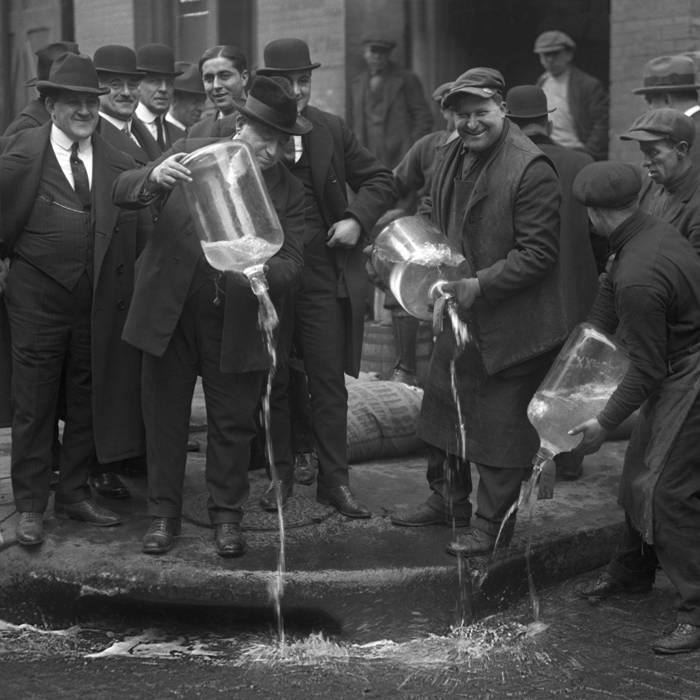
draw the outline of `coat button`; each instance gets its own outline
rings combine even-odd
[[[126,306],[125,300],[121,299],[119,301],[118,299],[117,306],[118,310],[125,310]]]
[[[117,274],[121,275],[124,271],[124,264],[119,264],[116,269]]]
[[[119,226],[115,226],[113,230],[113,233],[117,234],[119,231]]]
[[[153,215],[152,219],[154,223],[157,223],[159,219],[159,216],[157,215]]]

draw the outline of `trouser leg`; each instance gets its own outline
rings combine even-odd
[[[406,312],[399,308],[392,308],[392,325],[394,333],[394,337],[397,356],[396,357],[395,368],[401,369],[410,374],[416,374],[416,348],[419,324],[419,320]]]
[[[435,510],[446,513],[451,517],[468,520],[471,516],[472,507],[470,501],[472,486],[470,467],[470,463],[453,454],[449,454],[433,446],[429,446],[428,453],[428,461],[427,478],[431,491],[427,501],[428,505]]]
[[[277,478],[281,480],[290,490],[293,484],[293,470],[291,440],[291,427],[292,419],[290,414],[289,387],[289,364],[286,363],[278,367],[272,379],[270,402],[270,426],[273,455]]]
[[[522,481],[530,473],[530,468],[505,468],[493,467],[481,464],[476,464],[479,475],[479,484],[477,490],[477,510],[473,526],[493,536],[497,535],[502,522],[511,506],[518,501]]]
[[[648,581],[650,585],[653,583],[658,562],[654,547],[645,543],[641,534],[634,526],[626,513],[625,527],[621,540],[611,561],[608,566],[608,571],[613,578],[624,584],[636,584]]]

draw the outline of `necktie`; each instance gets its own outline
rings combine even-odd
[[[166,151],[166,142],[162,120],[160,117],[156,117],[156,118],[157,142],[159,147],[162,151]]]
[[[91,197],[89,180],[86,168],[83,162],[78,155],[79,142],[73,142],[71,149],[71,154],[70,161],[71,169],[74,181],[74,189],[78,198],[82,202],[83,209],[88,210],[91,208]]]

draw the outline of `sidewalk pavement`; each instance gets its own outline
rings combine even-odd
[[[122,600],[269,610],[278,564],[279,538],[276,515],[263,512],[256,502],[268,484],[264,472],[250,472],[251,491],[243,522],[249,552],[239,559],[223,559],[214,552],[212,531],[207,522],[204,474],[206,439],[201,395],[193,402],[192,437],[201,442],[201,452],[189,453],[186,479],[183,530],[172,551],[159,557],[141,553],[141,538],[149,522],[145,500],[145,478],[124,477],[133,497],[125,501],[99,500],[125,517],[124,525],[108,529],[53,518],[53,497],[46,512],[46,540],[39,548],[25,549],[14,542],[15,515],[11,492],[9,429],[0,432],[0,614],[28,601],[74,604],[86,596],[106,596]],[[411,634],[437,632],[461,621],[468,584],[460,588],[456,559],[444,551],[454,534],[450,527],[401,528],[391,525],[388,514],[397,506],[417,505],[428,496],[423,455],[351,464],[350,475],[352,489],[374,512],[370,520],[349,520],[315,501],[315,486],[297,486],[285,510],[285,568],[282,606],[285,618],[298,613],[318,619],[321,626],[350,636],[361,630],[364,621],[386,619],[393,629],[410,629]],[[613,442],[585,460],[583,477],[574,482],[557,482],[553,500],[538,501],[530,524],[521,513],[511,543],[490,557],[476,557],[469,561],[474,608],[481,617],[514,598],[528,593],[525,552],[531,534],[531,565],[535,586],[542,587],[603,565],[612,553],[623,525],[623,515],[615,500],[626,442]]]

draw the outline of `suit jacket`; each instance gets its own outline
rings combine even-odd
[[[131,156],[138,165],[144,165],[158,158],[161,154],[160,149],[145,125],[135,117],[132,117],[131,130],[140,144],[135,143],[133,139],[123,133],[106,119],[100,118],[98,122],[97,131],[104,140],[117,149]]]
[[[38,97],[29,102],[16,118],[12,121],[3,134],[3,136],[11,136],[23,130],[43,125],[50,120],[50,116],[44,105],[44,101]]]
[[[383,121],[384,147],[381,153],[375,153],[381,162],[391,168],[395,167],[414,142],[433,130],[433,118],[418,77],[410,71],[401,68],[390,62],[383,74],[383,103],[384,110]],[[366,71],[354,78],[351,84],[351,104],[348,112],[350,126],[362,145],[367,146],[367,136],[365,128],[365,101],[370,79],[369,73]]]
[[[136,285],[123,336],[126,341],[152,355],[161,356],[165,351],[181,315],[198,265],[204,255],[182,192],[173,191],[151,206],[161,208],[153,233],[137,265]],[[278,163],[262,173],[285,234],[283,246],[266,264],[266,276],[273,301],[282,300],[285,290],[302,274],[302,236],[304,221],[304,197],[302,184]],[[268,370],[269,363],[257,325],[257,302],[248,282],[241,274],[226,273],[225,305],[220,367],[223,372],[243,372]],[[179,141],[157,161],[150,166],[125,173],[118,178],[114,191],[114,200],[119,206],[138,208],[147,206],[139,195],[153,167],[172,153],[192,151],[220,140],[211,138],[186,138]]]
[[[133,288],[135,262],[144,245],[151,227],[151,220],[147,213],[123,211],[112,204],[112,185],[118,175],[134,167],[134,161],[108,144],[97,134],[93,134],[93,175],[92,192],[94,219],[94,234],[92,332],[92,395],[95,442],[99,461],[109,462],[143,454],[145,447],[140,409],[140,354],[120,339]],[[14,243],[22,234],[33,207],[40,181],[44,155],[50,144],[51,123],[38,128],[20,132],[11,139],[0,158],[0,210],[3,214],[0,236],[0,249],[11,255]],[[0,375],[10,371],[9,366],[0,367]]]

